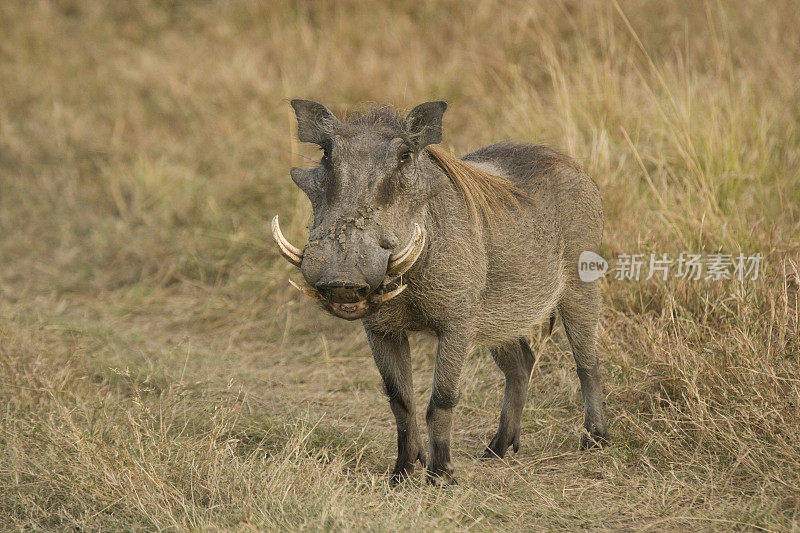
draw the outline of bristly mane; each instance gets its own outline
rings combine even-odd
[[[379,105],[368,108],[364,111],[357,111],[349,114],[346,118],[346,123],[350,125],[373,126],[384,127],[399,131],[402,131],[403,118],[394,108],[388,105]]]
[[[507,177],[484,170],[475,164],[471,164],[451,154],[438,145],[429,145],[426,150],[445,172],[461,193],[474,220],[484,219],[490,225],[497,220],[499,215],[507,212],[509,206],[518,207],[521,199],[528,199],[528,195],[520,189]]]

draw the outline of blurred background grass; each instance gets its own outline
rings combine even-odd
[[[0,406],[0,516],[7,528],[58,529],[316,528],[745,529],[788,530],[800,528],[798,288],[800,217],[800,51],[796,2],[772,2],[368,2],[33,2],[0,4]],[[385,482],[394,455],[393,422],[359,326],[328,318],[285,283],[291,269],[279,259],[267,235],[268,220],[278,212],[292,241],[302,242],[309,209],[287,170],[316,163],[316,149],[295,142],[289,97],[318,99],[339,114],[379,101],[407,109],[424,100],[447,99],[444,145],[460,153],[503,139],[551,144],[577,158],[602,189],[606,217],[605,253],[760,252],[766,259],[760,279],[748,282],[606,281],[600,338],[613,447],[594,454],[576,452],[582,405],[568,347],[559,329],[551,340],[535,337],[538,362],[523,423],[523,450],[503,463],[487,464],[474,460],[496,425],[503,379],[485,353],[476,353],[467,366],[453,440],[461,486],[447,491],[432,490],[417,479],[394,491]],[[413,352],[419,406],[426,402],[434,343],[419,337]]]

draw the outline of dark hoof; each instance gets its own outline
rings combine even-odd
[[[416,458],[416,459],[410,461],[398,459],[390,478],[390,485],[395,486],[404,481],[412,475],[415,470],[415,464],[418,460],[424,468],[426,464],[426,457],[424,452],[418,452]]]
[[[480,459],[484,460],[497,459],[503,459],[505,452],[497,453],[499,452],[494,451],[491,447],[487,447],[486,449],[480,457]]]
[[[483,453],[480,458],[483,459],[502,459],[505,455],[509,447],[513,447],[514,452],[517,453],[520,447],[519,438],[519,432],[517,432],[511,443],[509,443],[503,439],[500,438],[496,435],[492,440]]]
[[[610,441],[606,433],[596,433],[588,434],[584,433],[581,437],[581,442],[580,446],[581,450],[586,450],[601,449],[610,445]]]
[[[431,470],[426,470],[426,481],[430,484],[437,487],[445,487],[458,485],[458,480],[453,476],[454,471],[451,467],[446,469],[440,469],[435,471]]]
[[[414,465],[412,464],[402,469],[393,471],[390,478],[390,485],[394,486],[398,485],[410,477],[413,473],[415,469]]]

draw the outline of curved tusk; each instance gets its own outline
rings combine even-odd
[[[403,274],[414,265],[420,256],[424,248],[426,238],[424,232],[416,222],[414,226],[414,231],[408,244],[399,252],[390,256],[387,269],[387,276],[394,278]]]
[[[279,224],[278,214],[272,220],[272,235],[282,254],[289,262],[298,267],[301,265],[303,258],[303,252],[291,244],[282,233]]]
[[[324,300],[323,296],[317,291],[306,284],[301,282],[300,284],[295,282],[290,279],[289,282],[292,286],[307,296],[317,299]]]
[[[369,302],[375,304],[379,303],[383,303],[390,300],[401,293],[405,290],[407,286],[406,284],[402,284],[395,289],[389,292],[381,294],[375,294],[369,297]]]

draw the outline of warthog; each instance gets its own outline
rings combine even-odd
[[[398,455],[391,481],[401,481],[413,471],[416,461],[427,466],[427,479],[434,483],[454,483],[450,444],[453,410],[459,399],[459,379],[466,354],[474,345],[486,346],[505,376],[505,390],[498,429],[482,457],[503,457],[509,447],[519,448],[521,416],[535,359],[525,335],[550,316],[550,328],[558,310],[575,358],[585,407],[583,447],[597,446],[607,439],[596,343],[599,302],[598,283],[583,283],[577,273],[580,252],[597,250],[602,236],[602,208],[597,186],[572,160],[544,146],[503,143],[487,146],[459,159],[434,145],[440,142],[445,101],[426,102],[416,107],[404,118],[389,107],[375,108],[340,122],[323,104],[293,99],[300,141],[318,144],[324,154],[316,169],[291,168],[291,177],[312,202],[314,220],[302,251],[286,241],[275,216],[272,233],[286,259],[300,268],[305,282],[292,284],[308,295],[319,299],[330,313],[348,320],[361,319],[396,420]],[[412,383],[412,368],[407,335],[408,331],[431,331],[439,338],[431,393],[426,413],[429,440],[426,454],[417,424]]]

